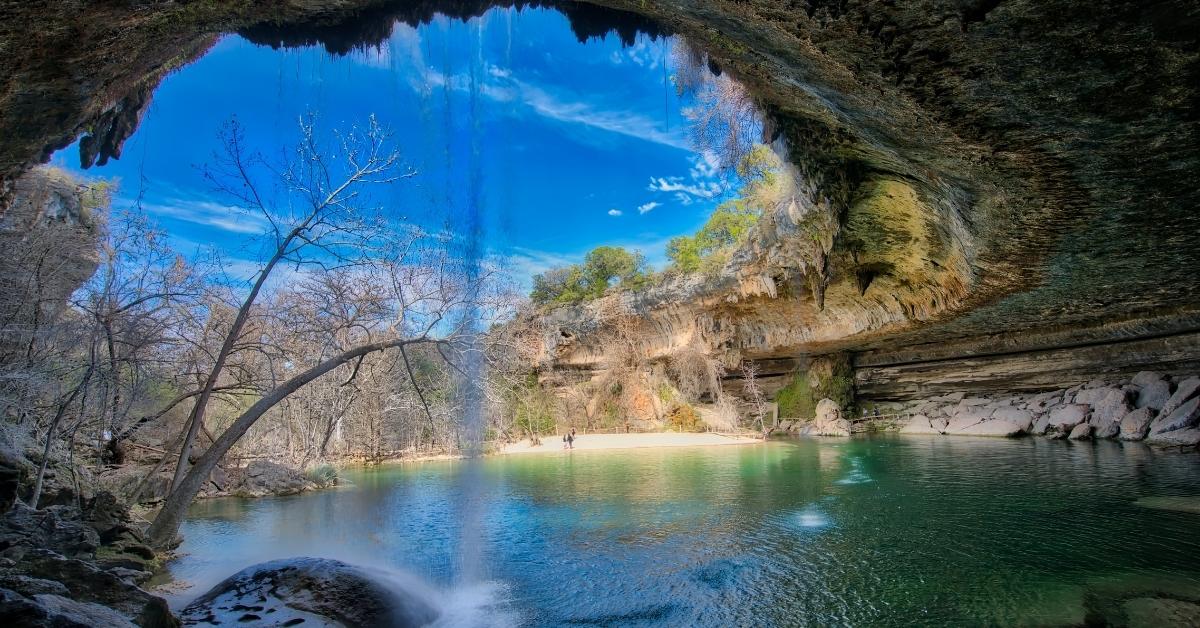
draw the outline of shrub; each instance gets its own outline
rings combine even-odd
[[[337,485],[339,478],[337,469],[333,465],[326,463],[307,468],[305,472],[305,477],[322,488]]]
[[[816,357],[806,371],[797,371],[793,373],[791,381],[776,393],[776,399],[780,417],[795,418],[814,418],[816,403],[823,398],[828,398],[836,402],[843,411],[849,412],[853,411],[855,400],[853,371],[847,358],[841,355]]]
[[[780,417],[791,418],[813,418],[815,414],[816,399],[813,398],[813,392],[808,382],[807,373],[796,371],[792,376],[791,381],[777,392],[776,400]]]
[[[685,402],[674,406],[667,415],[667,424],[673,430],[683,432],[700,432],[704,431],[704,424],[695,408]]]

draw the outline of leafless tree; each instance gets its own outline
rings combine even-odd
[[[741,371],[743,376],[742,394],[749,407],[752,416],[757,422],[761,434],[766,438],[767,434],[767,429],[765,425],[765,416],[768,410],[767,399],[758,382],[759,368],[754,362],[747,360],[742,363]]]
[[[415,174],[412,170],[400,170],[400,154],[390,147],[390,135],[371,117],[367,126],[337,137],[341,149],[332,155],[320,142],[312,119],[306,119],[300,124],[301,138],[293,158],[278,169],[245,147],[245,135],[235,119],[223,132],[224,151],[206,174],[216,187],[269,224],[269,253],[237,311],[205,379],[188,420],[188,430],[181,447],[171,487],[177,490],[186,470],[190,452],[204,420],[207,407],[229,357],[239,340],[258,298],[274,270],[281,265],[332,267],[353,266],[378,244],[375,239],[384,227],[360,198],[366,187],[388,184]],[[267,195],[260,177],[265,169],[283,189],[282,200]]]

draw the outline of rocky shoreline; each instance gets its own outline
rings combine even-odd
[[[886,411],[908,417],[899,431],[904,434],[1010,437],[1033,435],[1054,439],[1117,439],[1125,441],[1141,441],[1156,447],[1194,447],[1200,444],[1200,376],[1172,377],[1152,371],[1142,371],[1128,379],[1099,379],[1065,389],[1038,393],[1019,393],[990,397],[969,397],[960,392],[895,407],[886,407]]]
[[[100,492],[95,497],[81,502],[83,506],[59,505],[36,510],[18,502],[9,504],[0,520],[0,624],[8,626],[141,626],[145,628],[173,627],[180,625],[164,599],[140,588],[161,565],[154,551],[144,543],[140,530],[125,506],[110,493]]]
[[[147,467],[135,465],[94,477],[85,469],[56,458],[47,470],[47,483],[37,510],[25,504],[37,466],[12,442],[0,448],[0,626],[112,626],[173,627],[181,624],[164,599],[141,588],[162,567],[163,557],[154,551],[142,536],[145,524],[120,497],[146,473]],[[329,477],[309,477],[297,470],[265,460],[255,460],[243,468],[215,473],[203,497],[290,495],[336,484],[336,471]],[[146,501],[154,502],[157,492],[164,492],[169,478],[162,478],[146,495]]]

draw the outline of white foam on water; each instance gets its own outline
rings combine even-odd
[[[509,591],[507,585],[492,580],[459,586],[443,594],[439,604],[440,616],[431,626],[435,628],[509,628],[521,625],[521,618],[519,614],[508,607]]]
[[[795,513],[792,518],[793,523],[805,529],[820,529],[830,526],[831,522],[827,516],[821,511],[815,507],[809,506]]]

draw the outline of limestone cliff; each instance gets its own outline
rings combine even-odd
[[[659,353],[692,342],[729,357],[787,361],[830,352],[853,352],[864,390],[879,383],[881,397],[911,395],[963,375],[985,387],[990,376],[1021,380],[1025,370],[1006,356],[1047,355],[1034,361],[1044,378],[1059,364],[1072,382],[1111,365],[1130,372],[1141,361],[1182,369],[1196,361],[1200,254],[1195,234],[1200,233],[1197,87],[1200,83],[1200,7],[1182,0],[1149,3],[1070,0],[857,0],[780,3],[763,0],[605,0],[594,3],[563,3],[582,34],[636,28],[678,33],[708,52],[714,65],[745,83],[806,187],[794,213],[780,212],[716,282],[694,285],[683,280],[631,298]],[[256,41],[279,46],[320,41],[335,52],[380,39],[392,18],[421,20],[438,8],[455,15],[475,15],[493,2],[278,1],[259,3],[213,0],[188,3],[4,2],[0,30],[0,179],[7,181],[86,130],[83,161],[115,156],[155,83],[169,70],[193,58],[221,33],[240,30]],[[596,361],[587,308],[554,314],[563,327],[554,354],[566,365],[584,366]],[[814,206],[836,219],[814,255],[798,226]],[[1104,349],[1114,339],[1140,344]],[[626,11],[607,15],[592,4]]]

